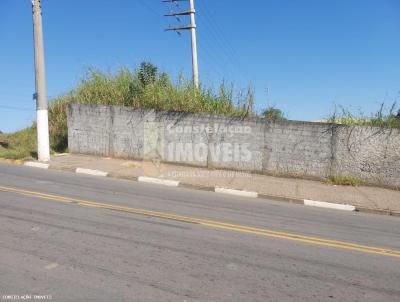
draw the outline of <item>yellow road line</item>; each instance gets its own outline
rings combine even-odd
[[[186,216],[135,208],[124,206],[96,202],[88,200],[73,198],[57,195],[20,189],[0,186],[0,191],[13,193],[31,197],[35,197],[49,201],[65,203],[75,203],[79,205],[94,208],[100,208],[147,216],[152,217],[177,221],[189,223],[193,223],[209,227],[251,234],[264,236],[288,240],[316,245],[336,248],[356,251],[360,252],[380,255],[400,258],[400,251],[377,247],[362,245],[349,242],[333,240],[317,237],[306,236],[287,232],[282,232],[266,229],[228,223]]]

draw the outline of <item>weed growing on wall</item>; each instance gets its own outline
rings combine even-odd
[[[360,111],[356,112],[356,113],[347,108],[341,106],[335,107],[334,113],[328,118],[328,122],[333,123],[346,125],[351,126],[369,126],[383,128],[396,128],[400,129],[400,109],[396,102],[389,107],[382,103],[379,109],[374,113],[367,115]]]

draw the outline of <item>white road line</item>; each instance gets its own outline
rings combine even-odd
[[[179,186],[179,181],[170,180],[155,178],[140,176],[138,179],[139,182],[143,182],[162,185],[168,186],[175,187]]]
[[[43,169],[47,169],[49,168],[49,164],[36,162],[25,162],[24,165],[30,167],[40,168]]]
[[[219,187],[215,187],[215,192],[218,193],[233,195],[235,195],[245,197],[257,198],[258,197],[258,193],[256,192],[246,191],[230,189]]]
[[[305,206],[309,206],[325,208],[340,210],[349,211],[354,211],[356,210],[355,206],[350,205],[342,204],[331,203],[318,201],[308,200],[304,200],[304,204]]]
[[[106,177],[108,174],[108,172],[104,172],[102,171],[89,169],[81,168],[77,168],[75,172],[81,174],[85,174],[89,175],[98,176]]]

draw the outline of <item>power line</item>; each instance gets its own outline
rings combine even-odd
[[[220,28],[220,27],[214,19],[213,16],[208,8],[207,9],[206,1],[202,1],[202,7],[204,12],[204,16],[209,22],[212,30],[216,35],[226,46],[229,51],[234,56],[236,52],[230,43],[225,37],[225,36]]]
[[[201,39],[204,51],[208,53],[207,59],[211,59],[214,63],[213,64],[217,69],[225,75],[221,77],[225,79],[227,78],[226,74],[227,70],[229,74],[233,74],[232,67],[234,64],[232,60],[230,60],[230,54],[226,50],[224,43],[219,38],[212,26],[207,22],[205,12],[203,15],[203,2],[200,8],[202,13],[198,19],[202,27],[207,34],[202,35],[203,39]]]
[[[208,28],[210,35],[210,37],[214,37],[218,44],[222,45],[221,50],[224,52],[226,60],[230,62],[227,64],[228,68],[231,66],[236,66],[241,65],[237,52],[230,42],[230,40],[226,38],[226,36],[221,28],[215,20],[214,16],[211,12],[207,6],[207,1],[201,1],[201,6],[202,12],[201,16],[203,16],[204,26]],[[238,74],[240,78],[246,82],[249,78],[247,74],[247,79],[243,76],[243,72],[246,73],[242,67],[242,71]]]
[[[19,107],[8,106],[4,105],[0,105],[0,108],[5,109],[12,110],[23,111],[27,111],[31,112],[35,111],[35,109],[31,109]]]
[[[158,18],[159,14],[151,5],[150,5],[146,2],[142,0],[137,0],[139,3],[149,11],[156,15]]]
[[[204,37],[204,39],[201,39],[203,47],[202,48],[207,54],[207,61],[212,61],[214,66],[219,69],[219,70],[225,74],[225,71],[229,71],[229,73],[232,73],[232,66],[234,66],[234,63],[230,59],[227,53],[221,48],[221,51],[218,50],[218,40],[214,39],[213,38],[211,42],[210,40]],[[212,35],[208,35],[209,39],[210,38],[214,37]],[[211,31],[207,31],[208,34]],[[219,54],[222,52],[222,55]],[[207,29],[206,27],[203,28]]]

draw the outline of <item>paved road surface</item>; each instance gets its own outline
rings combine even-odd
[[[248,199],[178,188],[170,188],[125,181],[82,176],[71,173],[41,170],[19,166],[0,164],[0,301],[7,301],[7,295],[21,295],[28,294],[51,295],[52,301],[284,301],[400,301],[400,253],[400,218],[317,209],[277,202]]]

